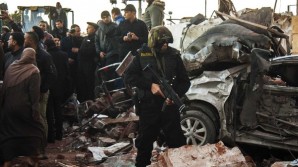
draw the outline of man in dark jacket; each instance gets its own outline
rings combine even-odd
[[[78,74],[77,76],[78,60],[78,55],[79,49],[81,46],[83,39],[83,38],[81,35],[81,30],[79,25],[75,24],[73,24],[69,33],[69,36],[66,37],[61,40],[61,50],[67,53],[68,55],[68,60],[70,71],[71,81],[70,90],[73,94],[74,93],[76,92],[78,79],[77,80]]]
[[[117,24],[112,22],[111,19],[110,13],[107,11],[102,11],[101,16],[102,20],[98,23],[99,27],[96,33],[95,40],[95,44],[97,55],[99,59],[99,62],[97,66],[97,69],[114,63],[119,62],[119,53],[118,51],[119,43],[117,39],[115,34],[116,32]],[[104,79],[106,80],[110,80],[115,78],[116,76],[114,71],[110,70],[105,72]],[[111,90],[115,88],[114,83],[110,83],[112,84],[107,85],[109,90]]]
[[[68,92],[70,79],[69,77],[69,73],[68,58],[67,53],[62,51],[57,47],[56,48],[55,42],[51,39],[47,39],[44,44],[47,51],[52,57],[54,63],[57,70],[57,78],[51,87],[48,101],[47,110],[48,134],[48,142],[53,143],[55,142],[55,139],[60,140],[62,139],[63,132],[62,134],[63,126],[62,128],[63,123],[61,110],[61,106],[63,103],[70,95]]]
[[[5,72],[9,65],[15,61],[15,60],[19,60],[23,51],[24,38],[24,34],[19,32],[13,32],[15,33],[11,33],[8,42],[8,47],[10,48],[10,52],[7,52],[4,57],[4,64],[3,71]]]
[[[134,6],[130,4],[129,4],[125,7],[124,12],[125,12],[124,16],[126,20],[120,23],[117,30],[117,36],[119,36],[120,46],[120,61],[122,61],[129,51],[132,51],[132,54],[135,55],[138,48],[139,49],[143,43],[147,43],[148,37],[148,30],[146,24],[142,21],[136,18],[136,10]]]
[[[65,27],[67,27],[67,21],[68,23],[67,15],[63,8],[62,7],[61,3],[59,2],[56,3],[56,8],[52,8],[50,9],[49,18],[54,21],[54,24],[56,20],[62,20],[64,24]]]
[[[29,47],[33,48],[36,52],[36,58],[37,66],[40,72],[41,80],[40,91],[39,110],[41,114],[43,122],[46,132],[46,138],[47,136],[48,128],[46,116],[47,102],[48,104],[49,89],[52,84],[56,79],[57,74],[55,66],[52,59],[51,55],[44,50],[40,48],[38,35],[34,32],[26,32],[24,38],[24,46],[25,48]],[[46,153],[44,152],[42,153],[40,158],[46,158],[44,154]],[[45,151],[46,143],[44,143],[44,149],[43,151]]]
[[[55,24],[55,28],[53,29],[52,34],[54,38],[58,38],[60,41],[65,37],[66,37],[68,29],[67,28],[66,26],[65,28],[63,21],[59,19],[57,20],[56,20]]]
[[[38,26],[33,26],[31,31],[36,33],[38,35],[39,41],[39,46],[41,49],[45,49],[44,46],[44,40],[43,42],[44,36],[44,31]]]
[[[186,140],[181,129],[180,122],[180,114],[177,105],[175,105],[171,99],[165,97],[156,78],[154,76],[150,70],[143,70],[149,63],[152,69],[162,77],[172,83],[172,87],[179,97],[183,96],[189,88],[190,82],[186,72],[186,70],[180,57],[180,53],[175,49],[168,46],[168,43],[173,43],[173,38],[171,32],[166,27],[158,26],[151,29],[149,34],[148,45],[150,49],[142,49],[133,61],[130,66],[126,71],[125,80],[130,84],[137,87],[137,101],[136,106],[138,106],[139,124],[139,129],[136,141],[136,146],[138,150],[136,160],[136,167],[144,167],[150,164],[151,152],[153,148],[153,142],[157,140],[160,130],[162,130],[165,135],[166,142],[169,148],[176,148],[186,144]],[[165,102],[166,105],[165,110],[161,111]]]
[[[85,37],[79,50],[78,61],[78,79],[79,77],[77,89],[78,99],[81,103],[87,100],[93,100],[94,98],[94,90],[95,76],[94,74],[96,67],[95,59],[98,57],[96,52],[95,43],[95,34],[98,28],[97,24],[91,22],[87,22],[88,26],[87,27],[87,33],[89,35]]]
[[[42,39],[43,43],[46,39],[53,39],[54,38],[48,31],[48,23],[46,21],[42,20],[40,21],[38,26],[43,30],[44,34],[44,38]]]

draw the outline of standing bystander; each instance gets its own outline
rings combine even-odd
[[[38,26],[33,26],[31,31],[36,33],[38,35],[39,41],[39,47],[43,49],[45,49],[44,46],[44,40],[43,42],[44,36],[44,31]]]
[[[56,69],[52,59],[51,55],[43,49],[40,48],[38,35],[34,32],[26,32],[24,38],[24,46],[25,48],[29,47],[33,48],[36,52],[36,58],[37,66],[40,72],[41,79],[40,90],[39,109],[40,115],[41,113],[43,123],[46,133],[46,138],[47,136],[48,128],[46,116],[47,102],[48,104],[49,89],[52,84],[55,80],[57,75]],[[46,141],[43,146],[43,152],[40,156],[40,158],[46,158],[45,153],[45,148],[47,144]]]
[[[157,0],[146,0],[148,4],[147,9],[146,7],[145,12],[143,16],[143,20],[146,24],[149,30],[152,28],[156,26],[163,25],[164,14],[165,4],[163,1]]]
[[[2,66],[4,72],[5,72],[9,65],[15,61],[21,58],[21,55],[23,51],[24,37],[23,33],[17,32],[13,32],[12,34],[11,32],[8,42],[8,47],[9,47],[11,51],[6,53],[4,57],[3,64],[3,68]]]
[[[68,97],[67,93],[69,88],[69,73],[68,58],[67,53],[62,51],[56,46],[54,41],[51,39],[47,39],[44,44],[47,51],[52,57],[54,63],[57,70],[57,78],[50,88],[50,92],[48,101],[47,110],[46,117],[47,115],[48,131],[48,142],[50,143],[54,143],[56,139],[57,140],[62,140],[63,135],[62,130],[63,130],[62,123],[63,125],[61,106],[62,104]]]
[[[111,11],[113,21],[118,25],[121,24],[119,23],[125,20],[125,19],[122,15],[119,8],[113,8]]]
[[[147,43],[148,37],[148,30],[146,24],[142,21],[136,18],[136,9],[133,4],[129,4],[125,7],[124,12],[125,12],[124,16],[126,20],[120,23],[117,29],[117,36],[119,36],[120,46],[120,51],[119,49],[120,56],[120,60],[121,62],[130,50],[134,56],[135,54],[136,56],[137,51],[142,45],[143,43]]]
[[[56,20],[55,24],[55,28],[53,30],[52,34],[54,38],[58,38],[61,42],[61,38],[62,39],[67,36],[67,33],[68,29],[64,26],[64,22],[62,20],[58,19],[59,20]]]
[[[20,60],[17,60],[9,66],[5,74],[3,88],[1,93],[2,97],[1,102],[0,137],[0,156],[4,161],[4,167],[10,167],[13,159],[19,156],[28,156],[28,166],[38,167],[38,161],[37,157],[41,151],[41,149],[45,139],[45,131],[41,120],[41,116],[38,107],[40,91],[40,76],[38,68],[34,65],[36,62],[35,50],[31,48],[26,48],[23,52]],[[18,100],[15,100],[17,96]]]
[[[99,27],[96,33],[95,40],[95,44],[96,50],[99,60],[99,62],[97,66],[99,68],[118,62],[119,62],[119,54],[118,50],[119,44],[118,40],[116,38],[116,32],[117,24],[112,22],[111,19],[110,13],[107,11],[103,11],[101,14],[101,18],[102,20],[98,23]],[[104,78],[106,80],[110,80],[115,78],[116,76],[114,71],[110,70],[105,73]],[[109,83],[107,86],[109,90],[111,90],[115,88],[114,83]]]
[[[39,22],[39,26],[44,32],[44,36],[43,40],[42,38],[43,42],[47,39],[53,39],[52,33],[51,35],[48,31],[47,33],[48,27],[48,23],[47,22],[42,20],[42,21]]]
[[[62,39],[61,44],[61,50],[66,52],[68,55],[68,61],[70,70],[71,82],[70,91],[71,93],[75,93],[77,90],[77,86],[78,78],[77,80],[78,75],[77,71],[78,65],[78,55],[79,49],[82,43],[83,39],[83,38],[81,35],[81,30],[79,25],[75,24],[74,24],[71,26],[70,35]]]
[[[87,100],[92,100],[94,99],[95,77],[94,73],[96,68],[96,64],[95,60],[98,56],[96,52],[95,43],[95,34],[99,26],[95,23],[89,22],[87,22],[88,26],[87,27],[87,32],[88,36],[85,37],[83,41],[79,50],[78,59],[78,78],[79,78],[77,87],[78,99],[81,103]]]
[[[67,22],[68,22],[66,13],[62,7],[61,3],[60,2],[56,2],[56,7],[50,10],[50,12],[49,16],[52,21],[53,19],[53,23],[54,23],[58,20],[62,20],[62,23],[63,21],[65,27],[67,28]]]

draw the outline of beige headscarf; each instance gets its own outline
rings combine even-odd
[[[21,56],[20,60],[17,60],[12,63],[8,68],[5,73],[4,79],[3,82],[3,88],[7,88],[12,87],[20,83],[35,73],[39,73],[39,71],[37,67],[33,64],[36,64],[36,53],[34,49],[32,48],[25,48]]]

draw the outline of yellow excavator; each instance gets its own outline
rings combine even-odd
[[[54,6],[18,6],[19,11],[21,16],[21,22],[23,31],[26,32],[31,30],[32,26],[37,25],[38,25],[41,20],[46,21],[47,21],[48,25],[48,32],[51,32],[53,29],[55,25],[55,18],[51,17],[50,18],[50,13],[56,9]],[[74,22],[74,12],[72,9],[68,8],[63,8],[66,14],[66,23],[63,24],[68,28],[68,25],[72,25]]]

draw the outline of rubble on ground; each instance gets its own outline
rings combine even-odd
[[[293,161],[287,161],[279,162],[275,162],[275,163],[270,166],[272,167],[295,167],[296,166],[297,167],[298,165],[298,159],[297,159]]]
[[[109,163],[111,158],[119,155],[126,154],[132,150],[132,140],[135,136],[136,130],[136,125],[139,118],[135,115],[132,104],[125,104],[117,106],[110,106],[105,95],[93,101],[90,100],[80,104],[75,102],[75,98],[69,101],[71,107],[68,105],[65,106],[68,111],[65,111],[69,120],[64,123],[65,134],[63,140],[48,144],[46,152],[49,159],[41,161],[41,166],[47,167],[60,166],[96,166],[100,164],[106,164],[103,162]],[[121,93],[116,93],[112,95],[112,100],[119,99],[124,95]],[[134,157],[130,159],[134,159]]]
[[[165,152],[160,155],[158,162],[150,165],[150,167],[180,167],[185,166],[189,167],[208,166],[218,166],[241,167],[253,167],[255,166],[253,162],[248,162],[241,152],[239,148],[235,147],[231,148],[226,147],[221,141],[215,144],[207,144],[203,146],[186,145],[179,148],[173,149],[169,149]]]

